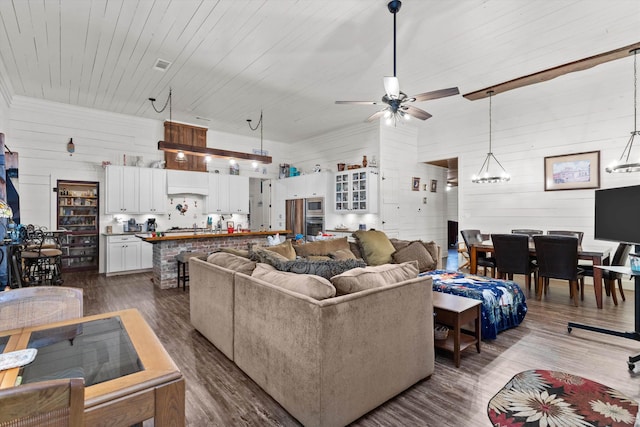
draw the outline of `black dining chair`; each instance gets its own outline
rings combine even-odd
[[[572,236],[578,238],[578,246],[581,247],[584,234],[584,232],[580,231],[558,230],[550,230],[546,232],[549,235],[557,235]]]
[[[578,237],[555,235],[538,235],[533,236],[536,252],[538,270],[537,297],[540,301],[543,291],[546,293],[551,278],[564,280],[568,280],[570,285],[570,297],[573,298],[574,305],[578,306],[578,285],[580,290],[580,299],[584,300],[584,279],[583,270],[578,268]]]
[[[469,257],[471,257],[471,245],[481,243],[485,240],[488,240],[489,236],[481,234],[480,230],[472,229],[468,229],[460,231],[466,246]],[[483,274],[487,276],[487,268],[491,269],[491,277],[495,279],[496,267],[495,258],[487,256],[487,254],[483,252],[477,252],[477,267],[483,267]]]
[[[607,270],[602,270],[602,275],[607,291],[611,296],[615,305],[618,305],[615,286],[617,282],[620,293],[623,301],[626,301],[622,285],[622,278],[623,274]],[[632,245],[624,243],[620,243],[616,249],[616,250],[611,261],[611,266],[623,266],[626,264]],[[593,265],[580,265],[580,267],[584,272],[585,276],[593,277],[594,269]]]
[[[494,254],[499,278],[513,280],[513,274],[521,274],[525,276],[525,283],[528,290],[531,290],[531,276],[533,275],[535,284],[537,281],[537,274],[538,268],[536,262],[532,261],[529,255],[529,236],[521,234],[492,234],[491,239],[495,250]]]
[[[522,234],[531,237],[535,235],[539,235],[543,234],[543,230],[531,229],[514,229],[510,232],[513,234]]]

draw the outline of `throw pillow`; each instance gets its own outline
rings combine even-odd
[[[356,257],[351,250],[345,249],[340,249],[329,253],[330,258],[337,260],[354,259],[356,259]]]
[[[418,277],[418,270],[416,261],[399,264],[388,264],[377,266],[371,266],[353,269],[331,278],[331,283],[335,286],[338,295],[342,295],[401,282],[407,280]]]
[[[288,260],[280,255],[266,250],[257,250],[256,253],[258,261],[269,265],[280,271],[302,274],[313,274],[328,279],[334,276],[354,268],[367,266],[363,260],[350,259],[344,260],[334,260],[330,259],[322,260],[312,260],[301,258],[294,260]]]
[[[355,258],[359,259],[363,259],[359,246],[357,242],[349,242],[349,247],[351,252],[354,254]]]
[[[256,262],[250,260],[246,258],[225,252],[215,252],[208,256],[207,262],[231,270],[245,274],[251,275],[256,266]]]
[[[353,233],[354,236],[357,240],[360,247],[360,251],[366,263],[371,266],[386,264],[392,262],[392,258],[391,256],[396,250],[391,243],[387,235],[383,232],[371,229],[371,230],[363,231],[359,230]]]
[[[395,262],[399,264],[405,262],[417,260],[419,273],[435,269],[436,263],[430,253],[421,241],[415,241],[393,253],[392,257]]]
[[[338,250],[349,250],[349,245],[346,237],[340,238],[323,240],[319,240],[294,246],[296,254],[301,257],[318,256],[329,256],[329,254]]]
[[[430,254],[437,266],[438,258],[438,247],[437,243],[433,241],[427,242],[422,241],[421,243],[423,244]],[[435,270],[435,265],[434,268]]]
[[[240,256],[247,258],[249,258],[249,251],[245,249],[228,248],[224,247],[219,249],[220,252],[225,252]]]
[[[320,300],[335,296],[336,290],[332,284],[326,279],[315,275],[290,273],[276,270],[270,265],[259,263],[252,274],[252,276],[276,286]]]
[[[282,243],[274,246],[271,246],[262,248],[270,251],[275,252],[285,257],[290,260],[294,260],[296,257],[296,252],[293,247],[290,240],[286,240]]]
[[[407,240],[402,240],[394,238],[390,238],[390,241],[396,250],[396,251],[401,249],[407,246],[412,242]]]

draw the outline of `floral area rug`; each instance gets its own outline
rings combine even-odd
[[[597,427],[609,426],[613,427],[634,426],[639,407],[635,401],[616,390],[602,384],[577,376],[561,372],[544,370],[528,370],[515,375],[488,403],[488,416],[495,427],[531,427],[535,426],[564,427],[580,427],[584,426]]]

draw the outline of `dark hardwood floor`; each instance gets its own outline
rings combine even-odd
[[[524,370],[538,368],[564,371],[589,378],[613,387],[640,401],[640,378],[627,370],[626,360],[629,355],[640,351],[640,342],[574,329],[570,335],[567,331],[567,322],[571,320],[622,330],[633,330],[633,292],[626,291],[627,300],[616,307],[609,297],[605,297],[603,310],[596,310],[592,287],[587,286],[581,307],[574,307],[569,298],[569,291],[567,282],[553,282],[548,296],[539,303],[532,295],[528,300],[528,315],[519,327],[500,333],[495,341],[483,341],[480,355],[472,347],[462,353],[461,367],[456,369],[449,354],[437,354],[435,373],[431,378],[420,382],[356,421],[355,426],[450,426],[454,427],[491,426],[485,411],[488,401],[514,374]],[[94,274],[65,274],[65,285],[83,288],[87,315],[135,307],[143,314],[183,373],[187,381],[186,398],[187,426],[289,426],[300,425],[287,412],[192,327],[189,320],[189,290],[176,289],[164,290],[155,289],[147,273],[110,277]],[[522,277],[515,280],[523,284]]]

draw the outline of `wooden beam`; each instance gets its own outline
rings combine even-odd
[[[226,150],[182,144],[168,142],[162,141],[158,141],[158,149],[167,152],[178,153],[176,152],[181,151],[188,155],[192,155],[204,157],[208,155],[213,157],[230,159],[245,160],[254,160],[266,164],[271,164],[272,160],[271,156],[265,156],[253,154]]]
[[[462,95],[469,100],[478,100],[489,96],[487,92],[492,91],[494,95],[525,86],[543,82],[568,73],[585,70],[601,64],[625,57],[633,53],[634,50],[640,49],[640,42],[621,48],[596,55],[534,73],[476,91]]]

